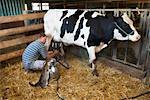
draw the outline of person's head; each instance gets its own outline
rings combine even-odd
[[[46,40],[46,35],[44,33],[40,33],[40,41],[45,44]]]

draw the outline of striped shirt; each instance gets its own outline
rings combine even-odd
[[[40,55],[44,58],[48,57],[47,56],[47,52],[46,48],[43,43],[38,40],[37,40],[35,41],[34,41],[30,44],[29,44],[23,53],[22,58],[22,62],[23,60],[24,67],[29,68],[30,67],[33,62],[34,64],[34,61],[38,59]]]

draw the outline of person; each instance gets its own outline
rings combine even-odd
[[[22,56],[23,68],[24,66],[25,71],[34,70],[41,70],[44,66],[46,57],[47,59],[48,57],[48,51],[46,49],[45,45],[44,45],[46,41],[46,35],[44,33],[40,33],[40,37],[36,40],[29,44],[25,49]],[[38,59],[41,57],[42,57],[42,60]]]

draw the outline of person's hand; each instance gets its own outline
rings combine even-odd
[[[56,50],[54,51],[49,51],[47,57],[48,61],[49,60],[54,57],[58,55],[59,53],[60,52]]]

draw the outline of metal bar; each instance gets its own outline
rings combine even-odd
[[[12,5],[11,0],[7,0],[6,5],[8,7],[7,11],[7,15],[11,16],[12,15],[13,15]]]
[[[15,15],[18,15],[18,12],[16,4],[16,0],[14,0],[13,3],[14,9],[15,11]]]
[[[15,7],[14,2],[16,0],[10,0],[10,7],[12,8],[10,8],[12,11],[12,15],[16,15],[15,11]]]
[[[127,60],[128,48],[129,41],[128,43],[128,41],[124,42],[126,43],[125,50],[124,62],[128,61]]]
[[[132,12],[137,11],[135,12],[139,11],[143,12],[148,11],[150,11],[150,9],[137,9],[139,10],[135,9],[104,9],[106,10],[102,9],[80,9],[82,10],[95,11],[95,10],[100,11],[106,11],[104,12],[109,11],[115,11],[119,12],[120,11],[125,11],[123,12],[130,11]],[[41,11],[39,10],[33,10],[36,11]],[[34,11],[32,10],[27,10],[30,11]],[[69,9],[72,10],[74,9]],[[59,10],[59,9],[58,8],[58,10]],[[64,8],[64,10],[65,10],[65,9]]]
[[[139,66],[140,65],[141,55],[143,44],[144,40],[143,42],[143,38],[140,42],[139,53],[138,52],[138,57],[136,65]]]
[[[7,8],[5,7],[6,5],[5,4],[5,0],[1,0],[2,4],[3,14],[5,16],[7,15],[7,11],[6,13]]]
[[[143,29],[143,33],[147,32],[145,31],[146,29],[146,21],[147,23],[146,19],[147,15],[147,11],[144,12],[143,24],[143,28],[141,29]]]
[[[18,10],[18,14],[21,14],[21,10],[20,3],[19,1],[21,0],[17,0],[16,5]]]
[[[114,60],[117,56],[117,46],[114,40],[112,47],[113,48],[112,51],[112,58],[114,58]]]
[[[15,14],[18,15],[20,13],[18,11],[17,0],[14,0],[15,10]]]
[[[150,13],[149,11],[147,18],[147,24],[146,29],[147,37],[150,38],[150,32],[149,34],[150,30],[150,26],[149,28],[150,24]]]
[[[147,22],[148,20],[147,25],[147,31],[148,37],[147,35],[148,40],[147,51],[146,59],[144,69],[145,70],[149,68],[150,68],[149,65],[150,67],[150,65],[147,64],[150,64],[150,63],[148,63],[150,59],[149,60],[150,54],[150,26],[149,28],[150,22],[150,11],[149,14],[147,18]]]
[[[112,49],[113,47],[112,52],[112,58],[116,59],[117,57],[117,46],[115,40],[113,43]],[[114,15],[117,16],[119,16],[119,11],[117,9],[115,12],[114,10]]]
[[[25,4],[24,0],[21,0],[21,15],[23,12],[24,8],[24,4]]]
[[[150,11],[150,9],[105,9],[105,11],[121,11],[122,12],[123,11],[125,12],[130,11],[132,12],[137,11],[135,12],[140,11],[141,12]],[[100,10],[104,10],[102,9],[85,9],[91,11]],[[84,8],[83,10],[85,10]]]
[[[128,61],[127,60],[128,49],[129,45],[129,41],[124,42],[126,43],[125,50],[124,62]],[[128,10],[127,13],[130,18],[131,16],[131,10]]]
[[[142,29],[143,23],[143,17],[144,15],[145,14],[141,13],[140,18],[140,23],[139,28]]]
[[[122,60],[109,57],[105,57],[107,58],[117,62],[119,62],[127,65],[133,67],[137,69],[142,70],[139,66],[137,66],[134,64],[127,62],[125,62]]]
[[[16,15],[20,14],[18,12],[18,7],[15,5],[17,5],[16,0],[13,1],[14,10],[14,14]]]
[[[4,16],[2,6],[2,1],[0,1],[0,16]]]
[[[150,53],[150,51],[147,51],[146,59],[145,63],[144,68],[143,70],[147,70],[149,65],[148,65]],[[149,66],[149,68],[150,68],[150,67]]]
[[[148,12],[146,11],[143,13],[141,14],[140,19],[140,28],[144,34],[144,29],[146,22],[146,20],[145,15],[146,17],[145,12]],[[140,61],[142,58],[141,59],[142,56],[141,55],[143,44],[145,40],[144,41],[142,37],[141,40],[139,50],[139,51],[138,55],[139,53],[138,58],[136,65],[139,66],[140,62]]]

